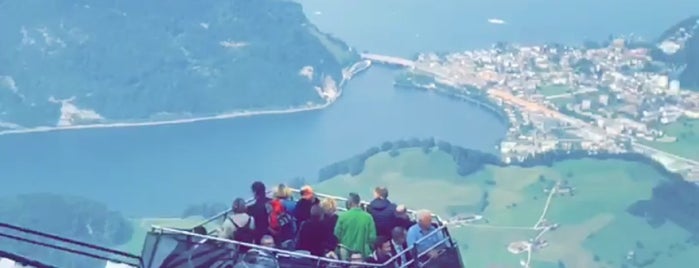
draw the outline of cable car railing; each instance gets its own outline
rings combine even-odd
[[[125,264],[134,267],[142,267],[141,258],[135,255],[80,241],[5,223],[0,223],[0,250],[11,251],[24,251],[20,254],[14,253],[6,253],[26,259],[38,261],[39,265],[31,265],[35,267],[53,267],[54,263],[46,264],[40,264],[45,260],[39,260],[51,255],[54,262],[59,262],[63,265],[62,261],[70,259],[70,261],[76,263],[94,265],[99,262],[103,268],[108,262],[113,263]],[[63,258],[59,256],[72,256]]]
[[[435,229],[382,264],[369,263],[362,261],[353,261],[314,256],[307,252],[273,248],[217,237],[213,231],[205,235],[192,232],[195,227],[221,223],[230,210],[226,210],[188,229],[179,229],[157,226],[152,226],[145,239],[141,256],[131,254],[75,240],[4,223],[0,223],[0,258],[7,258],[30,267],[110,267],[109,264],[121,267],[140,267],[144,268],[169,267],[175,268],[224,267],[231,267],[247,258],[248,253],[244,253],[238,248],[247,247],[261,256],[273,256],[269,260],[278,263],[276,267],[289,268],[334,267],[338,268],[361,267],[371,268],[378,267],[430,267],[433,263],[447,260],[449,264],[433,267],[463,267],[457,244],[448,232],[447,226],[437,215],[433,215]],[[438,241],[432,243],[428,249],[419,252],[417,245],[427,239],[440,234]],[[56,255],[69,255],[69,262],[59,262],[59,266],[44,259],[48,256],[51,261],[56,261]],[[337,202],[345,202],[347,198],[317,193],[316,197],[333,199]],[[19,253],[7,249],[19,244],[25,245]],[[398,266],[393,265],[400,259],[404,259],[408,253],[413,257]],[[406,210],[408,214],[415,215],[416,211]],[[299,189],[292,189],[293,194],[299,194]],[[362,207],[366,208],[368,202],[362,202]],[[255,201],[249,198],[248,206]]]
[[[420,267],[429,263],[435,258],[425,258],[432,251],[436,249],[442,249],[438,254],[452,259],[456,265],[449,265],[456,268],[462,266],[457,244],[448,232],[447,227],[438,215],[433,214],[433,225],[436,226],[435,230],[426,235],[391,258],[384,263],[378,264],[363,262],[355,262],[311,255],[307,252],[296,251],[273,248],[226,239],[215,236],[216,228],[231,211],[231,209],[227,209],[205,220],[189,229],[177,229],[158,226],[153,226],[145,244],[142,256],[147,267],[163,267],[164,258],[173,254],[188,255],[190,260],[195,265],[182,267],[194,267],[198,263],[212,260],[200,256],[216,256],[225,264],[227,260],[231,265],[242,258],[235,249],[239,247],[246,247],[261,252],[273,253],[280,263],[278,267],[386,267],[400,259],[407,254],[415,256],[398,267],[411,267],[416,264]],[[163,252],[158,249],[159,241],[172,239],[181,241],[177,243],[184,251],[177,253],[175,249]],[[418,252],[416,245],[428,238],[440,234],[442,238],[426,250],[422,252]],[[316,197],[333,199],[338,203],[348,200],[342,197],[318,193],[314,193]],[[203,235],[192,232],[195,227],[204,227],[211,224],[216,224],[215,228],[206,228],[209,235]],[[194,250],[187,251],[196,247],[197,243],[200,245],[207,244],[210,248],[207,254],[200,248],[199,256]],[[291,189],[296,198],[300,193],[300,189]],[[410,215],[415,215],[416,211],[407,209],[406,212]],[[254,203],[254,197],[245,201],[250,205]],[[370,203],[362,201],[361,205],[364,209]],[[219,255],[213,254],[216,250],[221,251]],[[347,209],[337,207],[338,211],[343,211]],[[190,242],[198,239],[200,242]],[[344,247],[339,244],[338,249]],[[189,246],[182,246],[189,243]],[[268,196],[272,193],[268,192]]]

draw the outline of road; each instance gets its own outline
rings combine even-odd
[[[538,103],[523,99],[513,95],[506,90],[507,89],[490,89],[487,92],[491,97],[501,99],[506,103],[520,108],[529,112],[542,114],[561,121],[577,128],[581,137],[592,141],[599,142],[607,140],[610,138],[617,138],[622,137],[610,137],[604,130],[573,117],[565,115]],[[369,53],[362,53],[362,58],[387,64],[397,65],[410,68],[414,68],[420,71],[440,78],[444,80],[450,80],[449,75],[425,66],[418,66],[414,61],[403,58]],[[670,159],[699,167],[699,161],[694,160],[634,142],[631,147],[636,151],[644,152],[647,151],[660,154]],[[590,91],[582,90],[583,94]]]

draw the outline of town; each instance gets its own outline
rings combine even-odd
[[[418,85],[428,90],[435,90],[445,85],[452,94],[465,96],[480,102],[497,105],[510,125],[506,137],[499,146],[504,162],[520,161],[538,154],[555,150],[569,151],[575,149],[587,151],[591,154],[602,152],[614,153],[635,152],[647,155],[658,161],[671,171],[680,173],[689,181],[699,182],[699,162],[650,146],[646,142],[675,142],[677,138],[663,133],[659,126],[676,122],[684,118],[693,119],[699,118],[699,93],[681,89],[680,83],[672,78],[676,70],[652,60],[650,48],[634,45],[632,41],[617,37],[607,44],[594,47],[574,47],[555,44],[535,46],[523,46],[499,43],[487,49],[439,55],[435,53],[420,54],[414,61],[364,53],[364,58],[385,63],[400,65],[409,69],[413,80],[421,76],[433,79],[434,83]],[[673,52],[683,45],[684,36],[678,36],[659,45],[663,51]]]

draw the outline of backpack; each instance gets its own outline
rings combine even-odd
[[[228,218],[231,222],[236,228],[233,235],[233,240],[241,242],[250,243],[254,243],[255,238],[255,234],[254,230],[250,228],[250,224],[252,219],[249,216],[247,222],[242,226],[238,226],[232,218],[228,217]]]
[[[293,233],[296,230],[293,230],[293,225],[295,220],[286,210],[280,199],[274,199],[267,203],[267,210],[269,217],[269,228],[275,235],[285,231]]]

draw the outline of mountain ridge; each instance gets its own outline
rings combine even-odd
[[[699,16],[692,16],[677,23],[661,34],[657,40],[657,47],[652,54],[654,59],[676,67],[681,71],[677,74],[681,87],[695,90],[699,90]]]
[[[199,117],[243,110],[283,109],[326,103],[326,98],[317,89],[325,84],[328,79],[338,82],[342,79],[342,68],[357,60],[359,56],[341,41],[319,31],[306,17],[299,3],[277,0],[192,2],[180,0],[163,4],[114,1],[94,3],[88,1],[52,2],[30,0],[19,2],[6,2],[0,14],[7,21],[0,26],[0,33],[8,37],[0,40],[0,50],[12,52],[0,54],[0,61],[9,63],[0,67],[0,129],[54,126],[61,124],[83,124],[144,121]]]

